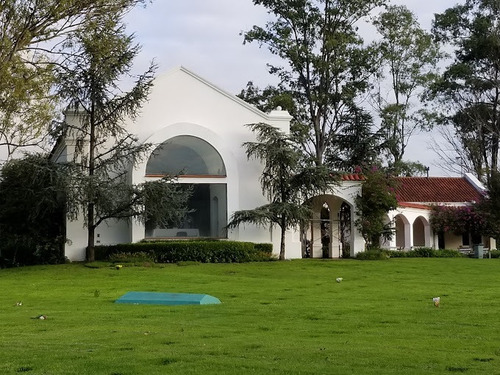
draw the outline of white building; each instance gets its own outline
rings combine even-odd
[[[233,213],[238,210],[251,209],[266,203],[259,181],[261,166],[257,161],[248,161],[242,143],[255,140],[254,135],[245,124],[265,122],[289,133],[291,116],[286,112],[279,110],[266,114],[236,97],[222,90],[181,66],[157,78],[149,98],[135,122],[127,124],[128,130],[139,137],[140,142],[156,144],[156,149],[130,172],[130,183],[135,184],[160,178],[166,173],[175,174],[182,170],[186,173],[179,177],[179,184],[194,184],[194,193],[189,205],[195,210],[181,228],[147,228],[136,220],[107,221],[96,229],[96,244],[110,244],[136,242],[146,239],[201,238],[214,238],[263,243],[273,243],[275,253],[279,251],[279,230],[244,225],[227,233],[225,227]],[[286,249],[288,258],[302,258],[306,252],[311,256],[340,257],[343,249],[350,248],[350,256],[364,249],[364,240],[354,228],[354,198],[360,191],[362,181],[355,179],[347,179],[341,186],[332,188],[332,194],[314,198],[315,218],[308,227],[288,234]],[[82,220],[67,221],[66,236],[68,240],[65,251],[70,260],[84,260],[87,241],[87,234]],[[72,160],[75,156],[76,139],[68,137],[60,141],[53,152],[53,159],[62,162]],[[68,112],[66,121],[70,123],[79,120]],[[341,216],[340,211],[353,213]]]
[[[495,249],[496,245],[494,240],[487,237],[477,238],[471,233],[465,233],[459,234],[451,232],[434,233],[430,224],[430,215],[432,206],[469,206],[481,200],[485,193],[485,188],[471,173],[461,177],[402,177],[396,178],[396,194],[398,202],[398,208],[388,213],[388,220],[394,224],[396,231],[391,241],[382,246],[392,249],[407,250],[420,247],[428,247],[436,249],[466,249],[471,248],[473,244],[483,243],[486,248]]]

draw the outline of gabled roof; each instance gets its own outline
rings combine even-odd
[[[279,109],[272,110],[270,113],[263,112],[256,107],[250,104],[236,96],[220,88],[216,85],[210,82],[187,68],[183,66],[179,66],[174,68],[160,76],[156,80],[165,78],[169,76],[180,72],[190,77],[204,85],[210,88],[219,94],[234,102],[252,112],[262,117],[267,121],[280,120],[284,119],[288,121],[292,119],[291,115],[286,111]]]
[[[441,203],[476,202],[480,201],[483,196],[482,192],[476,187],[465,177],[396,177],[396,195],[398,202],[425,203]]]
[[[211,88],[215,91],[229,99],[235,102],[251,111],[262,116],[266,116],[268,115],[258,109],[254,106],[246,102],[235,95],[231,94],[205,79],[182,65],[172,69],[164,75],[175,73],[179,71],[191,77],[205,85]]]

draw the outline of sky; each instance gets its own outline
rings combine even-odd
[[[256,43],[244,45],[241,33],[250,29],[255,25],[263,26],[269,18],[265,8],[254,5],[252,0],[154,0],[150,5],[133,9],[126,19],[128,31],[135,34],[136,41],[142,45],[142,49],[136,61],[136,70],[144,71],[152,59],[158,66],[158,75],[180,65],[184,66],[229,93],[238,94],[251,80],[260,88],[276,83],[276,78],[268,74],[266,63],[280,63],[265,47],[260,48]],[[407,150],[406,158],[414,161],[418,161],[430,167],[430,174],[436,176],[449,176],[450,173],[442,169],[438,157],[430,148],[433,139],[439,139],[437,133],[433,132],[414,136]],[[392,0],[392,4],[405,5],[416,15],[423,28],[430,28],[435,13],[441,13],[448,8],[453,6],[461,0]],[[362,34],[368,40],[373,34],[368,26],[360,28]]]

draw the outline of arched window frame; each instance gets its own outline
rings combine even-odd
[[[184,178],[227,178],[226,166],[219,152],[208,142],[201,138],[190,135],[179,135],[171,138],[158,145],[152,153],[146,165],[146,177],[153,177],[160,178],[170,174]],[[222,173],[189,173],[189,169],[185,174],[182,169],[174,171],[169,171],[166,167],[166,171],[157,173],[149,171],[147,170],[151,168],[151,163],[156,160],[152,158],[154,157],[159,160],[166,157],[165,155],[168,151],[169,144],[176,145],[175,141],[183,140],[179,146],[187,148],[196,153],[205,163],[206,159],[213,159],[217,162],[219,169]],[[185,142],[198,142],[198,147],[191,147],[181,144]],[[207,151],[203,156],[198,153],[200,149]],[[213,166],[207,165],[207,172]],[[157,151],[157,157],[153,156]]]

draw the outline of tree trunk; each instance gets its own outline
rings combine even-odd
[[[94,97],[94,89],[93,91],[94,84],[92,84],[91,104],[90,119],[89,151],[88,160],[88,171],[89,177],[93,176],[95,172],[95,163],[96,141],[96,101]],[[95,230],[94,219],[95,205],[90,198],[87,207],[87,225],[88,231],[87,256],[87,261],[91,262],[95,261]]]
[[[88,237],[86,253],[86,258],[87,262],[91,262],[95,261],[95,236],[94,213],[94,204],[90,203],[87,208],[88,233]]]
[[[286,231],[285,220],[283,217],[281,220],[281,224],[280,229],[281,227],[281,232],[280,249],[279,260],[285,260],[285,239]]]

